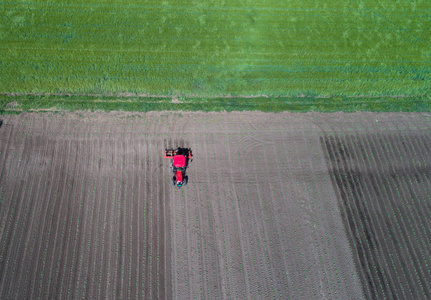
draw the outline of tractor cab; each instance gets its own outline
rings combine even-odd
[[[186,163],[186,158],[185,156],[180,154],[176,154],[173,158],[173,166],[176,168],[181,168],[185,167]]]

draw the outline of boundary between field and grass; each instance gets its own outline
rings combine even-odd
[[[264,95],[252,96],[219,96],[207,97],[123,94],[114,96],[79,94],[28,94],[0,93],[0,114],[18,114],[22,112],[52,112],[86,110],[95,111],[130,111],[141,112],[169,110],[176,111],[202,111],[206,112],[215,111],[249,111],[278,112],[286,111],[295,112],[352,112],[361,111],[384,112],[431,112],[431,96],[427,94],[418,96],[405,95],[391,96],[369,96],[365,95],[355,96],[308,96],[302,95],[294,97],[290,96],[273,97]]]

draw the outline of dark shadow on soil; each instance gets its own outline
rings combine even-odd
[[[366,298],[379,299],[387,298],[392,299],[406,298],[415,299],[431,299],[431,272],[430,268],[431,258],[431,150],[430,138],[422,134],[371,134],[363,135],[326,135],[321,138],[321,144],[325,152],[333,185],[336,192],[343,221],[352,249],[355,262]]]

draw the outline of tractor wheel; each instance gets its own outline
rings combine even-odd
[[[185,176],[183,182],[183,186],[186,186],[188,181],[188,176]]]
[[[172,185],[175,186],[176,184],[176,179],[175,175],[172,179]]]

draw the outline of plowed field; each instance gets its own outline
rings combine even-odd
[[[232,113],[118,113],[33,114],[7,115],[0,129],[0,299],[52,298],[181,299],[189,298],[212,299],[299,299],[333,298],[344,299],[375,298],[426,298],[431,297],[429,259],[431,255],[430,211],[431,187],[431,114],[385,114],[363,113],[352,114]],[[164,147],[184,146],[193,148],[194,159],[188,170],[189,184],[181,189],[172,187],[168,160],[163,159]]]

